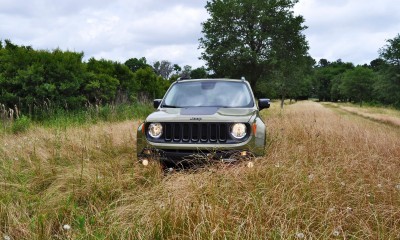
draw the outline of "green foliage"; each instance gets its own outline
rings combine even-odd
[[[6,48],[0,49],[0,102],[10,107],[17,105],[24,110],[32,108],[33,106],[49,100],[55,104],[72,107],[78,107],[84,102],[79,91],[83,83],[84,67],[82,63],[83,53],[68,52],[63,52],[57,49],[51,52],[47,51],[34,51],[31,47],[19,46],[14,45],[10,41],[6,41]]]
[[[73,126],[90,125],[99,122],[116,122],[134,119],[143,119],[154,111],[153,106],[149,104],[143,104],[140,103],[136,104],[127,104],[111,105],[107,104],[103,106],[89,104],[85,109],[75,110],[67,110],[60,108],[38,111],[35,115],[31,117],[24,115],[17,119],[12,120],[10,119],[0,121],[0,133],[21,133],[27,131],[31,126],[36,125],[47,127],[64,129]]]
[[[147,61],[145,57],[143,57],[139,59],[135,58],[131,58],[126,61],[125,64],[132,72],[136,72],[137,70],[142,69],[149,67],[151,67],[148,63],[147,65]]]
[[[315,66],[313,80],[313,85],[315,92],[316,97],[321,101],[336,101],[342,99],[341,93],[339,87],[341,85],[342,75],[344,73],[348,70],[354,69],[354,65],[351,63],[346,63],[341,61],[340,59],[334,62],[330,62],[325,59],[321,59],[316,67]]]
[[[117,87],[119,83],[118,79],[114,78],[109,75],[100,73],[101,74],[92,73],[88,72],[86,78],[86,83],[84,89],[88,100],[91,102],[101,103],[102,101],[109,102],[113,100],[116,93]]]
[[[11,128],[12,133],[20,133],[24,132],[28,130],[31,124],[31,120],[27,116],[23,116],[17,119],[12,123]]]
[[[173,70],[177,73],[179,73],[182,69],[178,64],[174,64],[173,66]]]
[[[134,73],[134,78],[137,83],[139,87],[139,93],[141,93],[142,97],[147,98],[162,98],[163,95],[168,88],[170,84],[170,82],[157,75],[150,67],[144,69],[140,69]]]
[[[400,108],[400,72],[398,68],[393,66],[388,66],[380,71],[376,81],[374,85],[374,94],[379,102],[381,102],[387,105],[393,105]]]
[[[302,71],[307,53],[308,45],[302,32],[305,28],[303,17],[294,15],[292,9],[297,0],[272,1],[256,0],[245,1],[235,0],[215,0],[207,2],[206,9],[210,15],[209,19],[203,23],[203,31],[204,37],[200,39],[200,47],[204,49],[202,57],[207,63],[210,69],[219,77],[225,77],[240,78],[244,75],[254,88],[259,80],[277,79],[280,84],[276,84],[281,95],[289,93],[293,81],[297,82],[294,77]]]
[[[387,44],[379,50],[381,58],[372,60],[369,65],[358,66],[356,67],[351,63],[343,63],[341,60],[331,63],[325,59],[321,59],[318,65],[314,68],[313,81],[313,86],[315,90],[315,96],[321,101],[354,101],[362,104],[364,100],[374,104],[392,105],[400,109],[400,33],[395,38],[387,40]]]
[[[387,45],[380,49],[380,56],[382,57],[386,64],[382,63],[380,65],[379,71],[380,75],[377,80],[374,86],[375,93],[378,99],[382,102],[386,104],[392,104],[400,109],[400,33],[395,38],[387,40]]]
[[[197,68],[191,71],[190,76],[192,79],[196,79],[207,78],[208,76],[207,69],[206,71],[205,67],[200,67],[198,68]]]
[[[127,104],[141,100],[149,101],[152,97],[161,97],[171,83],[154,73],[153,69],[146,62],[146,58],[130,58],[125,64],[103,59],[98,60],[91,58],[86,62],[82,61],[84,54],[56,49],[52,51],[42,50],[35,50],[28,46],[19,46],[6,39],[3,44],[0,40],[0,103],[5,105],[6,109],[16,109],[34,118],[42,118],[53,116],[54,111],[66,110],[70,111],[81,110],[89,104],[105,105],[110,104]],[[147,96],[141,99],[137,96]]]
[[[400,34],[397,34],[397,35],[395,38],[387,40],[387,45],[386,45],[381,49],[380,50],[380,55],[384,60],[385,58],[386,62],[390,64],[399,68],[400,68]]]
[[[371,96],[373,88],[374,74],[372,70],[358,65],[355,69],[349,70],[344,73],[343,80],[340,87],[346,97],[350,99],[353,99],[360,103],[361,107],[363,100],[372,100]]]

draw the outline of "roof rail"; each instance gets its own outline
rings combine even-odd
[[[179,77],[176,81],[178,82],[182,80],[188,80],[192,78],[189,77]]]

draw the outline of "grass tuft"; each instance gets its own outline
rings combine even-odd
[[[14,121],[11,126],[11,132],[15,134],[16,133],[22,133],[27,131],[30,127],[32,123],[30,119],[26,116],[22,116]]]

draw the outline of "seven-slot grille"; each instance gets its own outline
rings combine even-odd
[[[162,136],[158,139],[153,139],[149,137],[148,138],[151,142],[174,143],[197,143],[201,144],[214,143],[236,143],[245,141],[248,138],[249,128],[246,123],[247,129],[247,135],[244,139],[238,140],[232,138],[229,132],[232,123],[194,123],[190,122],[188,123],[161,123],[163,127],[163,131]]]

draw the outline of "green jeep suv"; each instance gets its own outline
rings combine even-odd
[[[148,116],[145,121],[137,129],[137,156],[140,161],[147,163],[149,159],[157,159],[166,164],[178,164],[195,160],[210,160],[233,161],[239,156],[264,156],[266,141],[266,127],[259,115],[259,110],[270,107],[270,99],[259,99],[257,105],[249,83],[245,80],[225,79],[191,79],[189,80],[178,80],[170,86],[163,99],[154,99],[154,106],[157,110]]]

